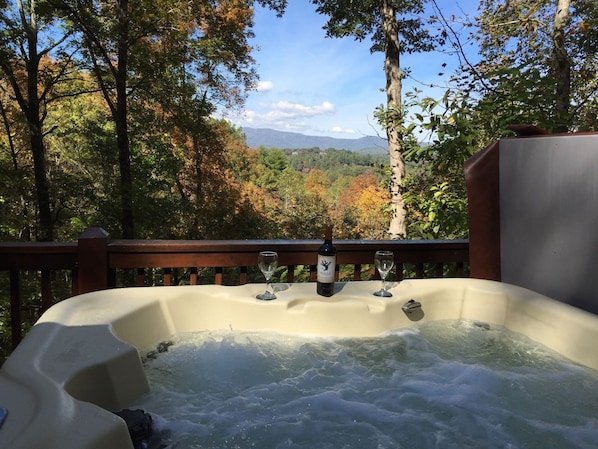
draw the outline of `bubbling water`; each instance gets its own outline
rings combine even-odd
[[[166,448],[348,449],[451,448],[550,449],[598,447],[598,372],[567,362],[559,355],[524,337],[501,328],[464,321],[426,323],[375,338],[317,338],[268,333],[228,332],[209,332],[177,335],[168,351],[146,361],[146,370],[153,390],[134,405],[151,413]]]

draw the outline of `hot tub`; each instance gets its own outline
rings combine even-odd
[[[311,335],[366,337],[409,326],[418,321],[454,319],[474,320],[504,326],[543,344],[576,362],[598,370],[598,353],[594,350],[598,335],[598,317],[522,288],[498,282],[470,279],[405,280],[391,287],[393,298],[381,298],[371,295],[379,286],[378,282],[355,282],[337,285],[336,294],[330,298],[316,296],[314,283],[276,285],[278,299],[266,302],[254,298],[265,286],[257,284],[235,287],[213,286],[156,287],[108,290],[77,296],[59,303],[45,313],[0,370],[0,406],[8,410],[8,415],[0,430],[0,447],[15,449],[45,448],[50,449],[133,448],[124,420],[111,412],[127,407],[147,391],[149,387],[138,351],[178,333],[208,330],[265,330]],[[422,306],[407,314],[402,308],[411,299]]]

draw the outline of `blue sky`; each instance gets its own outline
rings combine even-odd
[[[290,0],[284,16],[278,19],[273,11],[256,8],[254,29],[255,37],[250,43],[257,48],[253,55],[257,62],[257,70],[260,80],[256,90],[249,93],[244,112],[228,112],[227,118],[236,125],[342,138],[358,138],[367,135],[384,135],[374,117],[375,108],[386,101],[382,53],[369,53],[370,41],[357,42],[352,38],[326,38],[323,28],[327,17],[317,14],[314,6],[307,0]],[[451,73],[442,67],[442,63],[450,61],[448,57],[435,53],[402,56],[401,67],[409,67],[412,72],[411,78],[404,81],[403,94],[416,86],[421,89],[428,83],[442,83],[443,79],[437,74],[444,71],[446,80]],[[444,15],[459,14],[467,7],[473,13],[478,3],[474,0],[438,0],[438,4],[447,8]]]

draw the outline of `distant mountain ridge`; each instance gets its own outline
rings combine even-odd
[[[321,136],[313,136],[290,132],[285,132],[264,128],[251,128],[243,127],[242,131],[245,135],[248,146],[254,148],[262,147],[267,148],[294,149],[314,148],[316,147],[322,150],[331,149],[345,150],[359,153],[370,154],[383,154],[388,152],[387,140],[376,136],[366,136],[355,139],[344,139]]]

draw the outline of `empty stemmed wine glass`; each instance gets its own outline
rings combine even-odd
[[[382,280],[382,286],[380,290],[374,292],[374,295],[384,297],[390,297],[393,295],[388,291],[386,289],[386,283],[385,281],[388,274],[394,265],[394,253],[391,251],[377,251],[375,254],[375,265],[379,273]]]
[[[275,294],[269,290],[270,284],[270,280],[274,272],[278,265],[278,254],[273,251],[263,251],[259,253],[258,260],[258,265],[266,280],[266,291],[262,294],[257,295],[256,298],[262,300],[271,300],[276,299]]]

